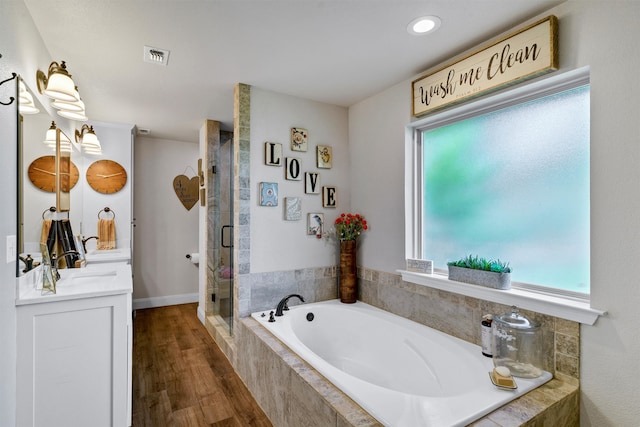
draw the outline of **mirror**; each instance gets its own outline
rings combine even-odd
[[[18,247],[19,257],[26,259],[27,254],[31,254],[35,261],[40,261],[40,244],[42,240],[44,219],[69,219],[74,234],[81,234],[82,208],[82,187],[79,182],[79,174],[83,167],[82,156],[75,143],[67,137],[68,133],[63,132],[57,127],[67,123],[66,119],[49,115],[38,99],[19,76],[19,82],[32,96],[39,113],[35,114],[19,114],[18,145]],[[17,276],[23,274],[24,262],[19,259],[17,263]]]
[[[71,152],[73,149],[69,138],[58,128],[56,128],[56,162],[55,166],[56,190],[56,206],[57,212],[70,212],[71,173]]]

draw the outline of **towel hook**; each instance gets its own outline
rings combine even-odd
[[[112,215],[112,218],[110,219],[115,219],[115,213],[111,208],[107,207],[104,207],[98,214],[98,218],[100,219],[104,219],[100,217],[101,213],[106,212],[104,213],[109,213],[109,211]]]
[[[17,74],[13,72],[11,77],[4,80],[0,81],[0,85],[1,85],[14,79],[17,77]],[[4,102],[0,101],[0,104],[7,106],[13,103],[15,99],[15,97],[11,96],[8,102]],[[0,54],[0,58],[2,58],[2,54]]]
[[[52,206],[49,208],[44,210],[42,214],[42,218],[44,221],[45,217],[45,215],[47,212],[51,212],[54,213],[58,210],[53,206]]]

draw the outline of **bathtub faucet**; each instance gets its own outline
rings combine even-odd
[[[297,297],[300,301],[304,303],[305,302],[302,296],[301,296],[297,294],[292,294],[283,298],[278,304],[276,310],[275,316],[282,316],[284,311],[289,309],[287,305],[288,301],[291,297]]]

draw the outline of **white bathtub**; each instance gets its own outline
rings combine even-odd
[[[317,303],[297,305],[273,322],[268,322],[269,312],[252,313],[253,317],[284,343],[385,426],[401,427],[432,426],[464,426],[551,379],[551,374],[547,372],[537,379],[516,378],[517,390],[499,389],[492,384],[488,374],[493,368],[492,360],[482,355],[480,347],[363,303],[343,304],[336,300]]]

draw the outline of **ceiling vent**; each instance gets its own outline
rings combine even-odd
[[[144,56],[143,58],[144,62],[153,63],[153,64],[162,65],[166,66],[168,64],[169,54],[170,54],[169,50],[156,48],[148,46],[144,46]]]

